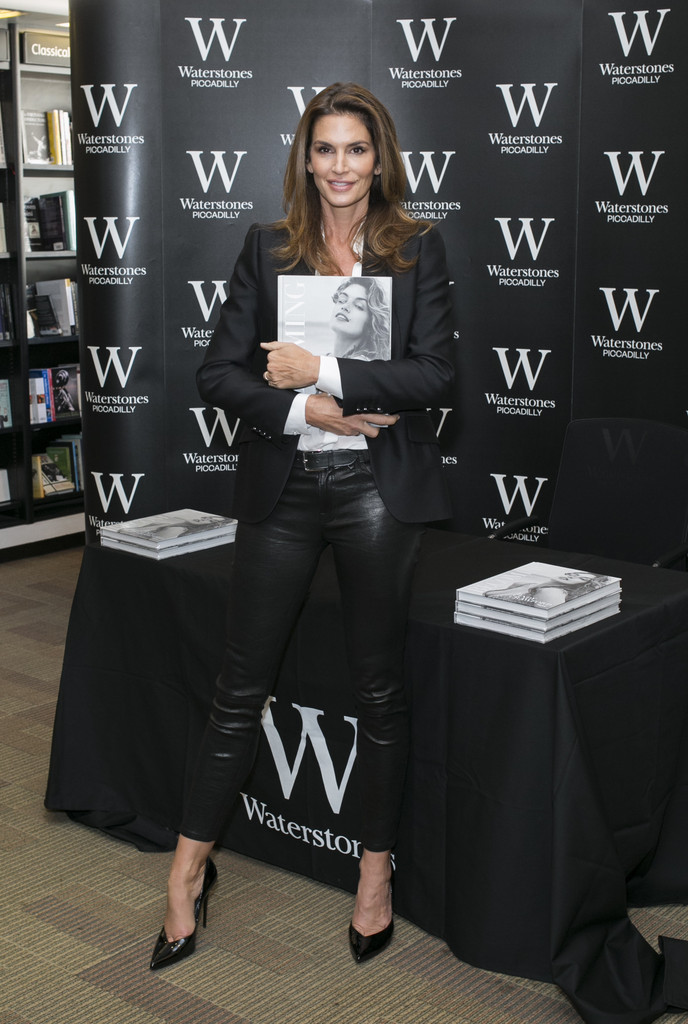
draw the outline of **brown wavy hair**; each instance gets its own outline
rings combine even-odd
[[[416,261],[402,256],[403,245],[413,236],[430,229],[431,224],[411,218],[402,207],[406,185],[406,174],[394,123],[386,107],[367,89],[354,83],[335,83],[321,91],[309,102],[298,124],[285,172],[283,191],[283,204],[286,216],[274,226],[287,232],[287,240],[273,251],[285,271],[293,269],[301,259],[314,271],[329,275],[340,275],[340,269],[329,254],[322,233],[320,194],[306,168],[309,157],[314,124],[322,116],[350,114],[362,122],[370,134],[381,173],[375,175],[369,195],[369,204],[366,216],[364,245],[367,262],[375,269],[387,268],[397,272],[408,271]],[[360,226],[356,224],[352,231],[352,245]]]

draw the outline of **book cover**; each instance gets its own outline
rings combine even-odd
[[[59,194],[45,194],[37,197],[40,237],[42,249],[46,251],[65,251],[68,247],[63,212],[62,199]]]
[[[51,164],[47,117],[44,111],[26,109],[22,111],[22,134],[24,162],[31,164]]]
[[[47,453],[41,453],[38,455],[41,471],[44,496],[74,490],[74,485],[73,481],[64,476],[60,468],[50,457]]]
[[[0,502],[3,503],[11,500],[11,496],[8,472],[6,468],[0,468]]]
[[[33,298],[33,308],[29,308],[29,312],[35,322],[36,332],[39,336],[44,336],[61,335],[63,332],[58,319],[53,302],[52,296],[43,294],[35,294]]]
[[[468,615],[455,611],[454,618],[455,624],[460,624],[530,640],[540,643],[545,643],[603,620],[617,614],[620,610],[618,604],[612,603],[603,606],[591,613],[557,626],[547,631],[537,630],[496,621],[477,615]]]
[[[40,295],[50,295],[56,316],[63,334],[69,335],[73,333],[74,324],[72,302],[71,284],[68,278],[39,281],[35,282],[35,294]]]
[[[48,409],[45,388],[45,382],[42,369],[29,370],[30,415],[30,422],[37,424],[48,423]]]
[[[61,364],[52,369],[52,402],[55,418],[60,419],[72,416],[78,416],[80,412],[79,373],[79,364]]]
[[[59,198],[61,205],[67,249],[74,252],[76,249],[76,221],[75,198],[74,189],[62,190],[64,191],[43,193],[41,198],[48,200],[55,198]]]
[[[39,455],[31,455],[32,479],[32,495],[34,499],[41,499],[45,497],[43,482],[41,462]]]
[[[10,383],[8,379],[0,379],[0,429],[12,427],[12,412],[10,392]]]
[[[190,509],[181,509],[117,524],[101,527],[101,543],[106,539],[125,541],[136,546],[144,546],[156,549],[197,542],[207,537],[233,535],[236,529],[237,520],[219,515]]]
[[[28,246],[31,251],[41,251],[42,247],[38,199],[37,197],[27,197],[24,201],[24,219],[25,233]]]
[[[391,356],[391,311],[392,277],[344,277],[297,275],[278,275],[278,341],[295,343],[304,347],[314,354],[366,360],[381,359],[388,360]]]
[[[620,578],[597,574],[575,569],[537,562],[531,562],[524,565],[458,589],[457,600],[490,607],[512,608],[516,606],[534,616],[542,618],[552,618],[566,610],[594,601],[604,594],[612,594],[619,591],[621,582]]]
[[[46,454],[59,469],[64,478],[70,481],[74,490],[75,486],[75,480],[72,456],[70,448],[65,444],[56,443],[46,446]]]

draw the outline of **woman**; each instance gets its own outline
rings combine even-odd
[[[339,285],[333,296],[334,307],[330,320],[330,327],[335,336],[334,355],[342,358],[347,357],[363,359],[389,358],[390,328],[389,306],[384,291],[374,278],[351,278]]]
[[[441,404],[452,381],[450,311],[444,247],[438,234],[408,217],[401,206],[406,180],[393,122],[387,110],[365,89],[355,84],[334,84],[314,97],[300,120],[286,169],[284,188],[285,219],[272,226],[251,228],[233,274],[229,294],[197,380],[204,401],[240,416],[243,426],[232,514],[238,519],[226,651],[168,882],[167,914],[150,963],[154,970],[192,953],[198,921],[217,873],[209,856],[225,816],[253,764],[263,707],[276,678],[281,657],[324,547],[332,546],[342,598],[349,666],[357,707],[362,843],[358,889],[349,934],[352,955],[359,963],[383,949],[392,934],[391,849],[395,843],[409,739],[407,710],[403,688],[403,649],[412,578],[424,522],[450,516],[435,431],[426,409]],[[278,273],[392,276],[393,331],[391,359],[370,361],[314,355],[301,346],[269,340],[275,337]]]

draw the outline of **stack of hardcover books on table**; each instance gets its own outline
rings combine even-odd
[[[236,532],[237,520],[210,513],[187,509],[183,509],[102,527],[100,533],[101,545],[156,559],[161,559],[232,542]]]
[[[614,577],[538,562],[531,562],[522,566],[457,589],[454,618],[456,623],[499,632],[543,643],[618,613],[621,600],[621,578]]]

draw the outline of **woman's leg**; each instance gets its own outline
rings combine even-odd
[[[168,908],[164,926],[169,941],[192,933],[194,929],[193,905],[202,885],[204,865],[225,820],[253,764],[259,739],[262,711],[275,682],[286,645],[306,595],[324,545],[313,500],[317,498],[317,482],[300,470],[294,470],[275,513],[260,524],[239,524],[235,545],[235,557],[227,616],[227,645],[210,716],[201,744],[191,788],[185,801],[185,811],[168,885]]]
[[[358,712],[357,770],[361,807],[361,836],[364,847],[356,905],[352,923],[361,936],[375,934],[385,928],[391,920],[390,852],[396,840],[409,747],[409,724],[403,672],[405,639],[413,577],[423,530],[418,525],[401,523],[388,513],[376,489],[368,467],[363,464],[350,482],[351,500],[345,513],[330,525],[326,535],[332,544],[342,596],[348,659]],[[347,508],[341,496],[337,507]],[[340,481],[342,495],[346,482]]]

